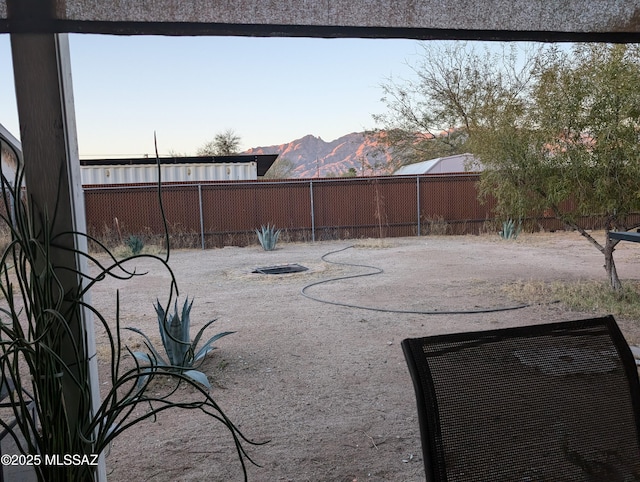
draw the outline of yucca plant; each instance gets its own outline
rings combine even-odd
[[[280,234],[281,230],[276,230],[275,224],[272,226],[268,223],[267,226],[262,225],[260,230],[256,229],[255,231],[258,237],[259,242],[265,251],[269,251],[274,250]]]
[[[210,384],[206,375],[202,372],[195,369],[204,359],[207,354],[216,348],[213,344],[217,340],[235,332],[229,331],[219,333],[209,338],[198,350],[198,345],[206,329],[216,321],[216,319],[210,320],[200,329],[193,340],[190,339],[190,313],[193,302],[187,298],[184,303],[180,315],[176,299],[173,314],[168,314],[157,299],[154,306],[157,314],[159,330],[166,357],[163,357],[153,344],[147,335],[137,328],[131,327],[125,328],[141,335],[145,341],[145,345],[151,353],[146,353],[138,351],[132,354],[140,361],[151,366],[159,366],[165,369],[178,372],[210,389]]]

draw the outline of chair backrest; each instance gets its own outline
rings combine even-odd
[[[477,332],[452,334],[404,340],[402,345],[416,393],[421,440],[427,481],[555,482],[574,481],[640,481],[640,386],[633,356],[612,316],[601,318]]]

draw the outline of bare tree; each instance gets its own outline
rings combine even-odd
[[[505,47],[497,51],[479,51],[471,44],[463,42],[424,43],[422,55],[417,63],[411,67],[415,75],[413,80],[400,81],[390,78],[382,84],[383,100],[388,109],[386,113],[372,116],[380,126],[381,138],[392,150],[397,166],[469,151],[470,134],[474,128],[491,122],[501,107],[525,96],[531,79],[531,66],[537,55],[537,49],[533,47]]]
[[[224,156],[238,154],[241,139],[235,132],[233,129],[228,129],[223,132],[216,134],[213,140],[206,143],[197,150],[197,156]]]

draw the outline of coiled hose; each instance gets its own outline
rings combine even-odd
[[[316,282],[309,284],[302,288],[301,294],[309,299],[323,303],[338,306],[380,312],[402,314],[435,315],[481,314],[516,310],[528,307],[530,304],[525,304],[503,307],[484,308],[464,310],[404,310],[381,308],[365,306],[322,299],[309,294],[306,291],[312,287],[337,281],[356,278],[376,275],[384,273],[383,269],[378,267],[360,264],[333,261],[329,261],[326,257],[355,247],[352,245],[326,253],[321,257],[322,261],[332,264],[346,266],[371,269],[370,272],[333,278]]]

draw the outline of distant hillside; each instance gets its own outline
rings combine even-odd
[[[279,154],[281,158],[285,158],[291,161],[296,167],[292,177],[301,178],[340,176],[351,168],[355,168],[359,175],[386,174],[390,173],[388,168],[384,169],[391,158],[384,145],[378,142],[375,138],[367,136],[363,133],[351,133],[330,142],[326,142],[320,138],[309,135],[282,145],[252,148],[242,154]]]

